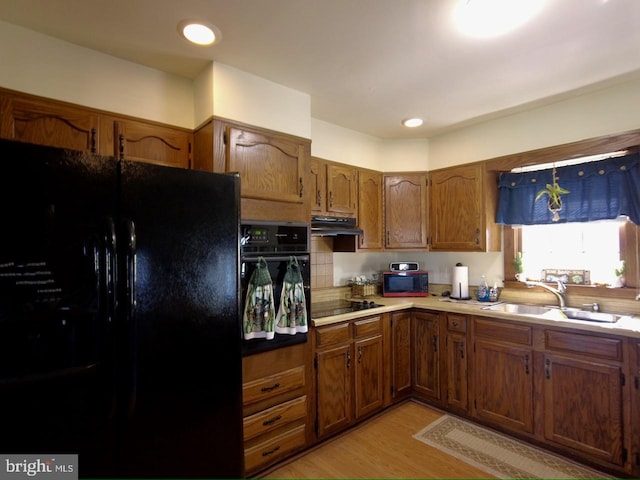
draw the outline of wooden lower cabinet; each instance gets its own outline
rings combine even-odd
[[[243,358],[243,404],[244,418],[243,422],[245,463],[245,474],[251,475],[266,468],[311,444],[313,438],[311,426],[313,424],[312,393],[312,383],[309,377],[310,344],[300,344],[294,346],[265,352]]]
[[[463,315],[451,314],[447,314],[446,351],[447,392],[446,401],[446,406],[455,412],[464,413],[468,412],[468,380],[467,369],[468,365],[467,338],[467,317]]]
[[[630,339],[628,343],[630,355],[630,374],[631,378],[629,379],[630,387],[630,401],[631,409],[630,416],[632,428],[631,431],[631,440],[630,463],[632,468],[632,472],[635,477],[640,477],[640,340],[636,339]]]
[[[317,397],[317,431],[318,437],[323,437],[341,430],[351,424],[353,416],[352,399],[353,377],[352,363],[353,359],[351,342],[330,348],[323,348],[316,353]]]
[[[437,403],[441,402],[441,362],[440,358],[441,344],[441,315],[435,312],[417,311],[413,313],[412,324],[413,375],[413,388],[416,395],[425,400]]]
[[[390,384],[392,402],[412,397],[523,439],[529,439],[537,445],[611,473],[639,476],[640,470],[640,340],[597,332],[583,331],[480,316],[415,309],[390,313],[388,317],[372,316],[317,328],[314,337],[316,370],[317,442],[384,408],[385,377]],[[259,417],[267,419],[280,415],[279,409]],[[298,407],[291,406],[293,418]],[[385,370],[385,358],[391,366]],[[386,336],[391,344],[385,348]]]
[[[591,460],[622,466],[625,460],[623,410],[623,386],[625,379],[622,365],[623,339],[561,331],[547,330],[545,336],[547,350],[543,360],[544,382],[543,392],[544,404],[544,440],[572,449]]]
[[[407,310],[391,313],[391,335],[392,339],[391,364],[392,369],[391,378],[391,392],[392,398],[396,401],[411,394],[412,390],[412,365],[411,354],[412,324],[412,314]]]
[[[474,347],[473,374],[475,395],[473,405],[474,415],[479,418],[515,431],[530,434],[534,433],[534,418],[533,401],[534,397],[532,328],[524,325],[515,325],[505,322],[473,317],[474,327]]]
[[[344,429],[354,422],[383,408],[384,397],[383,393],[385,376],[383,358],[383,323],[381,315],[315,329],[316,351],[315,355],[317,396],[317,438],[323,438]]]

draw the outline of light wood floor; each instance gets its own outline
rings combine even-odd
[[[347,433],[325,443],[288,464],[267,473],[263,478],[457,478],[493,478],[489,475],[415,439],[411,436],[444,414],[419,403],[409,401],[394,407],[382,414],[354,428]]]

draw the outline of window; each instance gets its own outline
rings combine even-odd
[[[586,140],[497,158],[487,161],[487,171],[494,172],[497,176],[499,172],[508,172],[518,167],[556,162],[569,158],[584,157],[590,155],[597,155],[620,150],[627,150],[631,152],[637,152],[640,145],[640,129],[629,132]],[[626,222],[619,226],[619,260],[625,260],[627,287],[634,287],[625,289],[594,286],[574,287],[574,291],[582,288],[587,289],[583,294],[615,298],[635,298],[639,284],[640,270],[640,250],[639,246],[640,228],[631,222]],[[505,225],[503,246],[504,260],[505,284],[512,287],[523,285],[515,281],[515,271],[512,263],[518,252],[523,252],[522,235],[522,228]],[[566,265],[558,268],[570,268]]]
[[[521,227],[523,263],[525,276],[530,279],[550,279],[542,273],[549,270],[570,271],[586,271],[585,276],[577,275],[568,281],[575,283],[602,285],[616,285],[615,269],[620,267],[620,230],[628,220],[624,218],[619,220],[607,220],[592,222],[525,226]]]

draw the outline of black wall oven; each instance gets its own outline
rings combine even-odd
[[[249,221],[241,224],[241,239],[240,243],[241,259],[241,295],[243,311],[245,307],[249,282],[260,257],[264,258],[273,283],[273,287],[276,311],[278,309],[283,286],[283,281],[291,255],[296,257],[303,280],[308,323],[311,319],[310,312],[311,299],[310,280],[310,264],[309,225],[304,223],[283,222]],[[261,338],[243,340],[243,356],[302,343],[307,341],[307,333],[285,334],[276,333],[274,338],[269,340]]]

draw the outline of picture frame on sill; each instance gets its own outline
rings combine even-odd
[[[546,283],[551,283],[559,281],[565,284],[582,285],[590,285],[590,271],[588,270],[553,269],[544,269],[542,272],[542,277]]]

